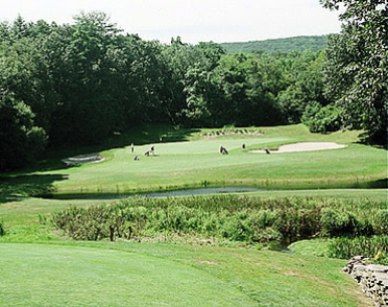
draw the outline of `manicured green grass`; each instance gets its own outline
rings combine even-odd
[[[304,240],[298,241],[290,245],[289,248],[292,252],[298,255],[310,256],[327,257],[329,254],[329,245],[330,239],[316,239],[312,240]]]
[[[136,147],[135,151],[140,157],[140,161],[134,161],[129,146],[103,151],[102,154],[106,160],[100,163],[92,163],[70,168],[63,167],[55,170],[41,171],[25,174],[31,176],[20,178],[21,182],[15,181],[15,185],[41,184],[43,193],[48,193],[51,187],[56,189],[56,194],[119,193],[162,190],[204,186],[251,185],[267,189],[295,189],[357,187],[372,187],[374,183],[386,179],[387,157],[385,150],[352,143],[357,141],[357,132],[340,132],[328,135],[310,134],[303,125],[263,128],[264,136],[224,136],[217,138],[204,138],[201,133],[191,135],[192,141],[141,145]],[[300,141],[334,141],[347,144],[347,148],[325,151],[301,152],[268,155],[251,153],[250,149],[290,143]],[[147,158],[142,154],[152,146],[155,145],[156,155]],[[231,152],[226,156],[222,156],[217,152],[221,144]],[[242,142],[246,144],[247,150],[243,151],[241,147]]]
[[[299,257],[279,253],[239,248],[224,247],[192,246],[185,244],[157,243],[119,243],[115,244],[86,242],[74,243],[65,245],[19,244],[5,243],[1,244],[0,266],[2,279],[0,295],[0,302],[7,302],[11,306],[25,304],[32,306],[48,305],[53,306],[100,305],[119,306],[127,305],[212,306],[293,306],[364,306],[367,302],[357,288],[356,284],[341,271],[344,261]]]
[[[49,245],[3,244],[1,250],[0,264],[2,268],[1,272],[2,280],[8,281],[3,286],[0,292],[0,300],[12,306],[25,302],[29,305],[71,306],[80,305],[86,306],[95,305],[103,306],[156,305],[181,306],[185,305],[196,306],[202,305],[223,306],[253,306],[255,302],[235,288],[205,272],[186,265],[142,254],[73,246],[73,247]]]

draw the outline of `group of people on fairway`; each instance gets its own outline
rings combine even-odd
[[[228,155],[229,153],[227,149],[223,146],[220,146],[220,147],[219,151],[221,155]],[[266,154],[270,154],[270,150],[267,148],[264,149],[264,150]],[[246,145],[243,143],[241,146],[241,147],[244,151],[246,149]]]
[[[155,155],[155,147],[153,146],[151,146],[150,150],[147,151],[143,154],[147,157],[149,157],[151,155]],[[134,158],[135,161],[139,161],[140,159],[141,158],[137,155],[135,155]],[[131,147],[131,153],[134,153],[134,145],[132,142]]]
[[[146,151],[144,155],[147,157],[148,157],[151,155],[155,155],[155,147],[153,146],[151,146],[150,150]],[[229,153],[225,146],[220,145],[219,152],[222,155],[228,155]],[[134,153],[134,145],[132,142],[130,147],[131,149],[131,153]],[[135,155],[134,158],[135,161],[139,161],[140,159],[138,155]],[[241,146],[241,147],[244,151],[246,149],[246,145],[243,143]],[[265,148],[265,150],[266,154],[270,154],[270,152],[268,148]]]

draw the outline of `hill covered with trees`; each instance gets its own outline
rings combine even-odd
[[[240,42],[222,43],[221,46],[229,53],[245,52],[250,53],[259,53],[263,52],[272,53],[287,53],[295,51],[300,52],[308,50],[311,51],[318,51],[322,50],[326,47],[328,39],[328,35],[323,35],[319,36],[301,36],[285,38],[264,40],[256,41]]]

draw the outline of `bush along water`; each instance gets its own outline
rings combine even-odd
[[[0,224],[0,237],[6,235],[5,226],[4,228],[4,223],[1,219]]]
[[[387,228],[387,210],[383,209],[386,204],[380,203],[358,202],[348,202],[333,200],[301,199],[264,199],[240,196],[216,196],[210,197],[172,198],[159,199],[133,198],[110,205],[93,206],[88,208],[71,207],[53,215],[52,220],[56,227],[72,238],[79,240],[128,239],[159,236],[168,234],[210,237],[245,242],[252,244],[257,243],[266,244],[275,241],[285,245],[299,240],[320,237],[358,236],[385,235]]]
[[[388,265],[388,235],[383,236],[372,236],[370,237],[362,236],[351,238],[344,237],[340,238],[336,238],[331,241],[329,245],[329,256],[335,258],[349,259],[355,255],[362,255],[370,258],[372,261],[383,264]]]

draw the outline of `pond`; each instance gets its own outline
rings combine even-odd
[[[171,191],[155,192],[146,193],[138,194],[66,194],[50,196],[57,199],[95,199],[102,200],[100,199],[112,200],[121,199],[129,197],[146,197],[150,198],[165,197],[185,196],[206,195],[218,194],[231,193],[241,193],[263,191],[257,188],[249,187],[214,187],[210,188],[206,188],[188,189]]]
[[[206,195],[212,194],[231,193],[238,193],[253,192],[260,191],[259,189],[251,187],[220,187],[216,188],[206,188],[192,189],[182,190],[163,192],[158,192],[143,194],[139,196],[151,197],[149,198],[162,197],[183,196]]]

